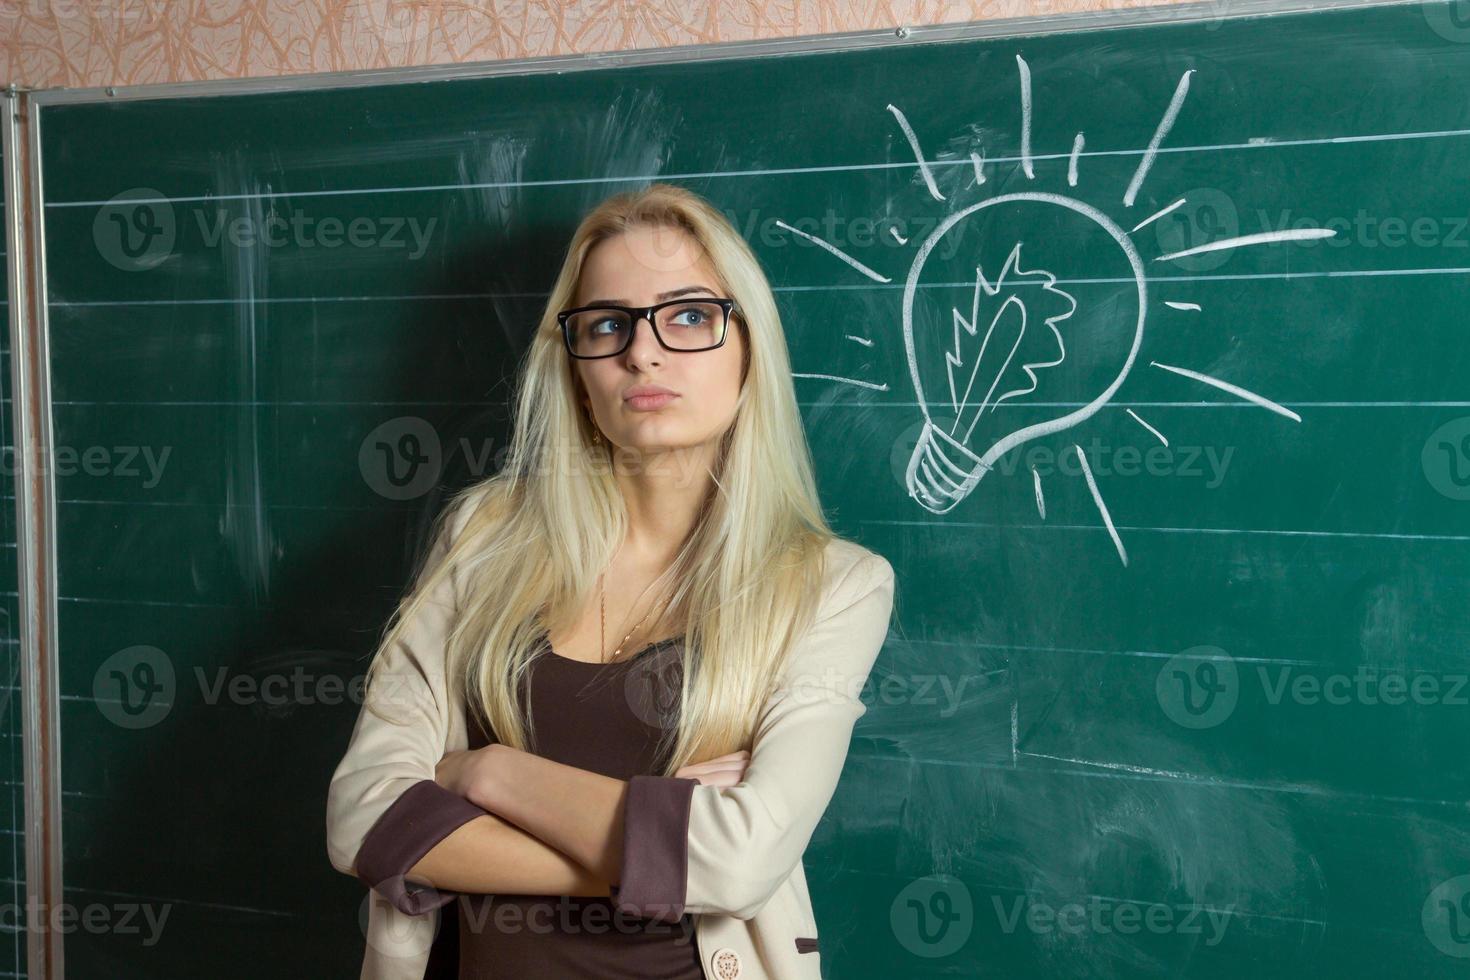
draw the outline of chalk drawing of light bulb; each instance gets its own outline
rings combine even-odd
[[[916,252],[905,286],[902,312],[904,341],[912,383],[925,420],[906,472],[908,494],[931,512],[944,513],[964,499],[1004,454],[1030,440],[1077,425],[1101,409],[1125,381],[1141,345],[1146,324],[1147,286],[1142,261],[1128,234],[1097,209],[1070,197],[1036,191],[995,196],[958,211],[942,222]],[[1047,263],[1067,262],[1067,252],[1089,253],[1088,264],[1095,267],[1098,243],[1111,243],[1134,300],[1121,304],[1115,292],[1102,316],[1077,317],[1077,296],[1057,285],[1058,276],[1039,266],[1027,268],[1025,243],[1014,243],[993,281],[985,275],[983,261],[976,264],[969,312],[950,304],[951,330],[933,329],[934,311],[916,324],[921,286],[949,286],[949,261],[936,277],[930,270],[935,249],[948,235],[964,235],[966,240],[947,251],[963,258],[994,251],[995,238],[1006,243],[1005,230],[1021,219],[1066,240],[1049,242]],[[1080,406],[1047,398],[1042,389],[1043,375],[1079,352],[1086,363],[1080,373],[1102,382]],[[1073,220],[1058,222],[1039,212],[1058,208]],[[999,209],[1009,220],[984,221]],[[934,407],[943,407],[943,418],[935,418]],[[1131,307],[1120,319],[1119,305]]]
[[[1159,273],[1173,263],[1193,263],[1288,242],[1332,238],[1334,229],[1306,226],[1237,234],[1235,228],[1191,219],[1224,196],[1206,187],[1160,199],[1125,232],[1108,214],[1079,198],[1083,164],[1094,162],[1106,173],[1120,157],[1137,157],[1120,198],[1124,209],[1134,208],[1185,105],[1195,68],[1181,73],[1150,138],[1138,149],[1087,149],[1083,131],[1075,132],[1069,153],[1035,154],[1032,147],[1032,82],[1030,66],[1017,52],[1019,155],[987,157],[988,126],[966,124],[932,160],[901,107],[886,104],[913,153],[914,175],[883,201],[883,243],[915,248],[903,287],[901,330],[910,380],[922,414],[911,453],[905,437],[898,451],[908,496],[936,515],[951,511],[994,469],[1008,470],[1011,449],[1079,425],[1106,408],[1117,408],[1166,449],[1169,436],[1134,409],[1176,406],[1176,402],[1129,402],[1119,392],[1136,365],[1149,321],[1177,325],[1205,313],[1202,303],[1180,295],[1193,279]],[[1148,367],[1201,384],[1300,424],[1298,412],[1239,384],[1190,367],[1148,359]],[[1121,561],[1127,566],[1128,554],[1082,446],[1071,442],[1076,464]],[[833,243],[777,220],[776,225],[829,253],[848,268],[886,288],[894,278]],[[921,242],[899,230],[906,214],[936,202],[949,212]],[[793,373],[794,378],[888,392],[890,383],[825,370]],[[1068,194],[1034,191],[1005,194],[1003,187],[1023,175],[1027,182],[1065,180]],[[844,328],[842,338],[867,350],[883,342],[877,331]],[[1164,250],[1142,261],[1135,237],[1147,227]],[[1189,230],[1182,240],[1165,235],[1155,223],[1171,215]],[[1039,519],[1047,518],[1041,471],[1030,468]],[[1221,149],[1212,142],[1195,142],[1179,160]]]

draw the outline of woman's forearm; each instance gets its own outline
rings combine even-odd
[[[565,856],[605,883],[618,884],[622,860],[623,808],[628,782],[570,766],[502,745],[490,745],[488,764],[480,768],[464,795],[476,805],[511,822]]]
[[[610,893],[609,882],[537,837],[492,814],[470,820],[442,839],[407,872],[407,879],[445,891],[486,894],[570,895],[607,897]]]

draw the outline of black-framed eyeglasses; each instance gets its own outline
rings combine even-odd
[[[579,359],[594,359],[615,356],[626,350],[630,344],[639,318],[648,320],[660,345],[667,350],[677,352],[696,352],[714,349],[723,345],[727,337],[730,315],[742,313],[734,299],[697,297],[672,300],[640,308],[601,304],[564,310],[557,314],[569,355]]]

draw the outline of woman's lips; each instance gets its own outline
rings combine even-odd
[[[624,404],[636,411],[650,411],[658,409],[673,401],[678,396],[671,393],[659,393],[655,394],[638,395],[627,398]]]

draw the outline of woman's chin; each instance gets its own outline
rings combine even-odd
[[[710,440],[679,435],[672,433],[655,433],[644,430],[634,434],[630,434],[624,439],[615,439],[614,443],[618,451],[625,455],[654,457],[661,456],[691,454],[701,454],[710,450],[713,444]]]

